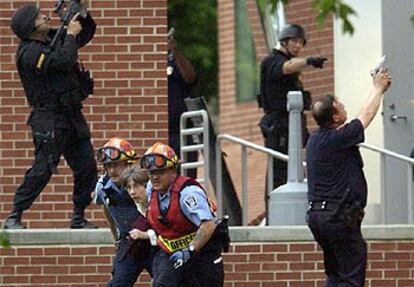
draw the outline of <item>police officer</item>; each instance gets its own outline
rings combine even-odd
[[[149,199],[148,220],[158,236],[158,244],[161,249],[155,256],[153,266],[153,287],[167,286],[173,287],[183,283],[193,286],[203,286],[207,287],[223,286],[224,274],[221,253],[223,248],[223,244],[216,232],[218,226],[206,193],[198,183],[192,178],[177,175],[178,158],[172,148],[158,141],[147,150],[141,161],[141,168],[149,172],[150,183],[147,188],[147,192]]]
[[[373,88],[369,96],[365,101],[360,112],[355,119],[345,124],[347,116],[344,106],[336,97],[329,95],[321,97],[312,104],[312,114],[320,128],[310,136],[307,146],[308,196],[310,203],[308,214],[308,224],[315,239],[323,249],[325,272],[327,276],[326,286],[331,287],[364,287],[367,258],[367,247],[361,233],[361,225],[367,200],[367,186],[363,171],[363,163],[357,144],[364,141],[364,131],[372,121],[378,110],[383,95],[390,85],[390,76],[386,70],[381,70],[373,79]]]
[[[287,154],[288,148],[288,121],[289,115],[287,109],[287,95],[289,91],[301,91],[304,95],[304,100],[305,108],[309,109],[310,101],[310,93],[304,90],[300,76],[300,72],[306,67],[311,66],[318,68],[323,68],[324,62],[328,59],[320,57],[314,57],[302,58],[298,57],[302,49],[306,44],[307,40],[304,30],[300,25],[292,24],[284,27],[281,32],[279,37],[280,45],[280,49],[275,49],[261,62],[261,82],[259,99],[259,105],[262,107],[265,114],[260,121],[260,126],[265,142],[265,146],[282,153]],[[286,183],[287,179],[287,163],[280,160],[273,160],[273,189]],[[304,144],[308,136],[305,117],[302,113],[302,121]],[[268,191],[265,192],[266,211],[268,207]]]
[[[180,118],[182,113],[187,112],[187,110],[184,99],[191,98],[191,89],[196,81],[196,73],[190,61],[181,53],[177,47],[177,43],[173,36],[172,31],[171,29],[168,39],[168,64],[167,68],[168,82],[168,144],[179,154],[181,150],[180,135]],[[196,152],[187,152],[187,162],[193,162],[197,161],[198,153]],[[187,175],[194,178],[197,178],[197,169],[187,169]],[[186,143],[190,145],[194,143],[192,137],[188,137]]]
[[[135,203],[123,186],[123,172],[132,165],[138,162],[138,156],[130,143],[124,139],[118,138],[112,138],[103,147],[98,150],[97,156],[98,162],[104,165],[105,173],[98,181],[96,187],[96,203],[104,206],[104,212],[113,235],[116,241],[116,254],[113,262],[112,277],[106,286],[111,287],[123,287],[134,286],[138,277],[144,268],[151,274],[152,273],[151,266],[152,262],[151,247],[148,238],[135,242],[129,239],[129,233],[135,226],[145,232],[149,227],[148,220],[139,212]]]
[[[90,131],[81,110],[82,106],[81,101],[87,97],[90,92],[91,81],[85,82],[77,63],[79,48],[85,45],[93,38],[96,29],[96,25],[89,12],[86,17],[79,19],[78,14],[68,23],[66,31],[57,42],[55,47],[51,48],[49,44],[56,31],[51,29],[49,17],[41,12],[39,8],[32,4],[27,4],[20,7],[13,15],[11,21],[11,28],[21,41],[17,53],[17,68],[31,111],[28,123],[31,127],[35,151],[35,157],[32,167],[27,171],[22,183],[15,193],[13,209],[4,224],[4,228],[15,229],[25,228],[21,222],[22,212],[29,208],[47,184],[53,174],[57,174],[57,166],[62,153],[73,172],[74,180],[73,200],[74,208],[71,223],[71,228],[97,228],[84,218],[84,211],[91,201],[91,193],[94,189],[97,178],[97,171],[93,148],[90,139]],[[80,5],[85,6],[82,0]]]

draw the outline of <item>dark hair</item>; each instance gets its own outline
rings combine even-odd
[[[148,173],[142,170],[139,165],[135,164],[125,169],[122,175],[122,185],[125,186],[130,179],[136,184],[143,185],[141,186],[146,186],[147,183],[149,179],[148,174]]]
[[[313,117],[317,123],[321,128],[325,128],[330,127],[333,123],[333,116],[336,112],[336,109],[333,104],[336,100],[336,98],[332,95],[328,94],[328,95],[321,96],[315,99],[311,107],[311,110]]]

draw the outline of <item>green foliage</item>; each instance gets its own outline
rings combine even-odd
[[[260,11],[263,12],[270,3],[271,5],[271,12],[273,13],[276,11],[277,7],[278,4],[281,3],[284,5],[288,4],[289,0],[257,0],[257,3]]]
[[[10,244],[9,237],[8,233],[4,230],[0,233],[0,246],[6,248],[10,248]]]
[[[176,0],[172,1],[168,1],[168,20],[169,28],[175,27],[175,38],[177,42],[177,47],[193,65],[196,69],[198,81],[196,86],[193,91],[193,96],[197,97],[202,96],[208,100],[212,97],[216,97],[217,93],[217,76],[218,72],[217,41],[217,5],[215,0],[192,1],[190,0]]]
[[[355,15],[356,17],[356,13],[349,5],[345,4],[340,0],[314,0],[313,6],[315,10],[319,12],[319,14],[317,17],[317,22],[319,27],[322,27],[328,15],[333,14],[337,18],[342,19],[342,31],[344,34],[349,33],[351,36],[354,32],[354,28],[352,24],[349,19],[350,16]]]
[[[322,27],[327,17],[332,14],[337,18],[339,18],[342,22],[342,31],[344,34],[348,34],[352,35],[354,31],[354,27],[348,18],[353,15],[356,16],[356,12],[352,8],[346,4],[341,0],[313,0],[313,8],[318,14],[316,20],[319,27]],[[277,7],[278,3],[288,4],[289,0],[257,0],[259,7],[259,9],[263,12],[266,6],[271,4],[273,12]]]

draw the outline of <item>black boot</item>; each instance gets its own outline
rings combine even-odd
[[[73,215],[72,216],[70,228],[75,229],[92,229],[99,228],[87,220],[84,217],[84,208],[78,207],[74,207]]]
[[[9,215],[6,220],[4,224],[4,229],[24,229],[27,227],[23,226],[23,225],[21,221],[22,213],[23,211],[13,208],[12,212]]]

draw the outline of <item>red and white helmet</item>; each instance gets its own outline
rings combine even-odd
[[[144,155],[141,159],[140,163],[142,169],[150,171],[155,170],[160,170],[170,168],[176,168],[179,163],[178,157],[173,149],[169,146],[161,142],[157,142],[147,150]]]
[[[135,164],[137,163],[139,158],[136,153],[136,152],[132,146],[127,140],[120,138],[114,137],[109,140],[102,148],[98,149],[97,154],[97,161],[103,164],[122,161],[127,161],[128,163]]]

